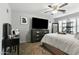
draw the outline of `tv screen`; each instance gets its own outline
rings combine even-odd
[[[34,18],[33,16],[32,21],[32,28],[35,29],[47,29],[48,27],[48,20],[39,18]]]

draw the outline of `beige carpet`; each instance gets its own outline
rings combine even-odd
[[[51,53],[47,51],[47,50],[40,46],[42,44],[39,42],[37,43],[24,43],[20,44],[20,55],[51,55]]]

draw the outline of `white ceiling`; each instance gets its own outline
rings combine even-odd
[[[37,12],[42,14],[42,13],[46,14],[51,15],[51,11],[50,14],[46,13],[43,12],[47,11],[43,9],[49,8],[47,6],[51,3],[9,3],[10,7],[11,7],[12,11],[18,11],[25,12],[23,11],[30,13],[37,13]],[[68,11],[64,14],[59,12],[59,13],[53,15],[54,17],[55,18],[63,16],[71,13],[78,12],[79,10],[79,3],[70,3],[64,7],[62,8],[67,10]]]
[[[15,11],[23,11],[30,12],[34,12],[42,10],[42,9],[47,8],[47,5],[49,4],[45,3],[10,3],[11,9]]]

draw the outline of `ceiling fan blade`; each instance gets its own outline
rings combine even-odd
[[[52,8],[52,5],[48,5],[49,8]]]
[[[50,8],[44,8],[46,9],[41,9],[44,10],[48,10]]]
[[[65,13],[66,11],[67,10],[63,10],[59,9],[58,11]]]
[[[65,6],[69,4],[67,3],[65,3],[61,5],[60,8]]]
[[[46,13],[53,11],[51,10],[47,11],[43,12]]]
[[[38,11],[42,12],[50,9],[48,8],[43,8],[45,9],[41,9]]]

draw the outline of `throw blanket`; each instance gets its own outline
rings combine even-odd
[[[51,33],[50,34],[46,34],[42,39],[41,42],[43,42],[55,47],[66,53],[67,53],[71,55],[79,55],[79,40],[74,37],[74,36],[67,34],[61,34],[53,33],[55,34]]]

